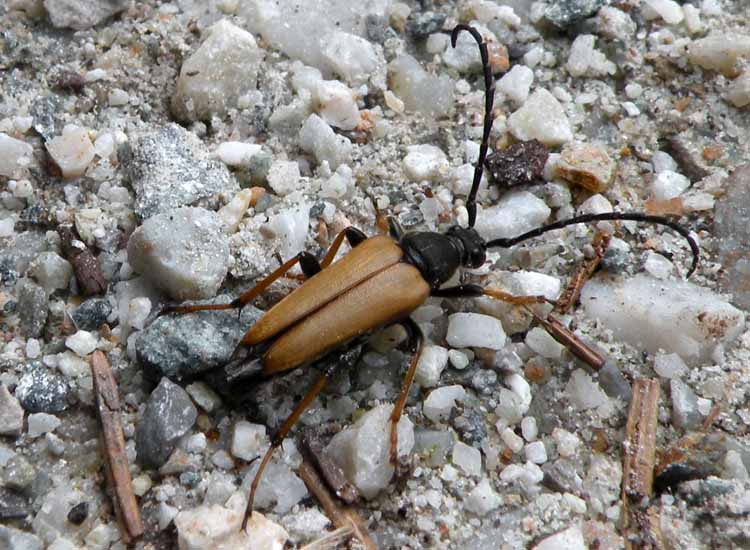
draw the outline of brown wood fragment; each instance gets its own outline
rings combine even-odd
[[[606,358],[588,345],[558,320],[550,315],[546,317],[542,317],[535,312],[530,308],[526,308],[532,315],[537,323],[539,323],[556,341],[564,346],[576,357],[590,366],[594,370],[599,372],[606,362]]]
[[[325,450],[323,439],[317,431],[311,430],[305,433],[303,441],[303,448],[306,455],[317,468],[317,471],[322,475],[326,482],[328,487],[333,491],[335,495],[348,504],[351,504],[360,498],[360,494],[357,488],[347,480],[343,471],[339,465],[333,460]]]
[[[93,355],[91,364],[95,397],[102,431],[101,437],[105,456],[105,470],[117,518],[120,525],[123,542],[128,544],[141,536],[144,531],[139,508],[133,491],[120,416],[121,407],[116,383],[110,366],[104,354],[97,350]]]
[[[633,386],[633,394],[627,419],[624,446],[622,493],[623,515],[623,527],[628,548],[652,549],[665,548],[659,524],[658,507],[646,504],[652,495],[656,455],[656,431],[658,422],[659,382],[654,379],[635,379]]]
[[[73,226],[69,225],[63,225],[58,228],[58,233],[61,238],[61,244],[63,253],[73,266],[73,270],[83,295],[91,295],[102,294],[106,289],[106,283],[102,274],[99,260],[79,237]]]
[[[308,458],[304,458],[298,470],[298,475],[305,483],[310,491],[318,500],[329,518],[337,529],[348,528],[353,529],[353,536],[357,538],[366,550],[377,550],[377,547],[367,531],[361,519],[353,509],[347,506],[341,506],[336,499],[328,490],[315,468]]]
[[[555,312],[562,314],[567,313],[577,302],[584,284],[588,281],[596,270],[608,248],[611,238],[609,234],[601,232],[597,232],[592,244],[596,255],[579,266],[572,276],[567,287],[562,293],[555,306]]]

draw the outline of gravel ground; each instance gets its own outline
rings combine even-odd
[[[345,478],[345,491],[378,548],[614,548],[646,544],[642,509],[649,508],[660,548],[750,547],[750,408],[747,395],[750,348],[743,310],[750,306],[747,270],[750,200],[748,109],[750,102],[750,21],[743,1],[575,0],[554,3],[480,0],[398,2],[383,0],[356,7],[344,1],[240,0],[205,2],[7,0],[0,9],[0,548],[125,548],[107,489],[90,361],[97,350],[105,354],[118,381],[126,454],[145,530],[135,548],[304,548],[335,528],[296,473],[306,448]],[[441,231],[468,220],[465,204],[482,131],[484,92],[477,46],[467,33],[451,48],[448,32],[459,22],[474,25],[488,43],[496,86],[488,180],[480,187],[477,229],[486,240],[511,236],[578,213],[628,211],[671,215],[698,241],[702,260],[687,282],[691,251],[682,237],[661,226],[623,222],[565,228],[511,249],[493,249],[484,266],[454,277],[515,293],[560,297],[577,268],[597,258],[596,235],[613,233],[597,272],[561,322],[607,359],[598,372],[556,342],[522,309],[491,299],[430,299],[411,315],[428,340],[399,430],[398,471],[388,463],[388,416],[408,363],[403,329],[380,330],[329,361],[346,365],[311,406],[266,471],[247,536],[238,532],[245,495],[270,438],[315,379],[315,369],[300,369],[263,383],[251,382],[253,361],[239,374],[226,366],[240,338],[268,307],[300,283],[284,278],[241,313],[218,311],[157,317],[162,308],[191,299],[226,303],[303,248],[321,257],[337,233],[352,224],[371,236],[378,232],[375,205],[410,231]],[[621,493],[629,405],[637,379],[653,379],[658,388],[655,493],[625,509]]]

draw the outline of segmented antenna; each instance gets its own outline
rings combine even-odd
[[[512,238],[501,238],[492,240],[487,243],[488,248],[496,247],[509,248],[522,242],[539,236],[550,231],[560,229],[574,224],[604,221],[616,221],[621,220],[643,222],[666,226],[678,233],[687,240],[693,255],[692,264],[685,278],[689,278],[697,268],[700,254],[699,248],[697,243],[686,228],[664,217],[632,212],[612,212],[606,213],[582,215],[552,223],[527,232]]]
[[[468,25],[459,24],[451,32],[451,45],[455,49],[460,31],[468,31],[476,41],[480,50],[485,86],[485,109],[483,127],[483,134],[481,142],[479,156],[475,165],[472,187],[467,198],[466,206],[468,213],[468,227],[474,227],[476,219],[476,197],[482,176],[489,143],[489,137],[492,125],[492,113],[494,97],[494,82],[489,61],[489,57],[486,45],[481,35],[475,28]]]

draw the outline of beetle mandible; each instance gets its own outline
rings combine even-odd
[[[583,215],[548,224],[515,237],[485,241],[474,228],[477,213],[476,198],[488,149],[494,94],[494,81],[488,59],[487,47],[478,31],[471,26],[460,24],[453,29],[450,40],[454,48],[460,31],[469,32],[479,45],[485,88],[485,108],[480,152],[474,170],[472,186],[467,198],[468,226],[453,225],[445,232],[405,232],[396,219],[389,216],[389,235],[369,237],[354,227],[348,227],[336,236],[321,262],[305,250],[288,260],[252,288],[228,304],[187,305],[167,308],[163,313],[241,308],[252,301],[298,263],[306,281],[273,306],[245,333],[233,356],[233,361],[243,361],[251,352],[259,357],[257,364],[258,376],[265,378],[319,361],[334,351],[361,340],[362,336],[390,324],[399,323],[407,329],[412,356],[401,390],[390,417],[390,459],[396,463],[397,425],[402,414],[415,373],[424,338],[419,326],[408,316],[429,297],[472,297],[487,296],[522,306],[547,301],[543,296],[516,296],[474,284],[464,284],[443,288],[460,267],[479,268],[485,263],[487,249],[507,248],[550,231],[576,224],[603,221],[626,220],[664,225],[679,233],[688,241],[694,258],[687,277],[695,270],[699,256],[698,245],[685,228],[663,217],[633,212],[617,212]],[[243,530],[253,509],[254,497],[263,473],[273,454],[299,418],[343,361],[327,361],[318,379],[272,438],[270,448],[263,457],[251,486],[243,526]],[[352,250],[334,264],[334,259],[345,238]],[[543,323],[555,338],[570,346],[571,342],[549,328],[560,324]]]

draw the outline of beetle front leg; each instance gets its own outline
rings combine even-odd
[[[401,392],[393,408],[390,419],[391,423],[390,442],[390,458],[391,464],[395,465],[397,461],[398,433],[397,426],[406,404],[407,397],[415,375],[418,362],[423,348],[424,338],[423,334],[417,323],[410,318],[408,318],[402,323],[409,334],[410,347],[413,355],[402,386]]]

